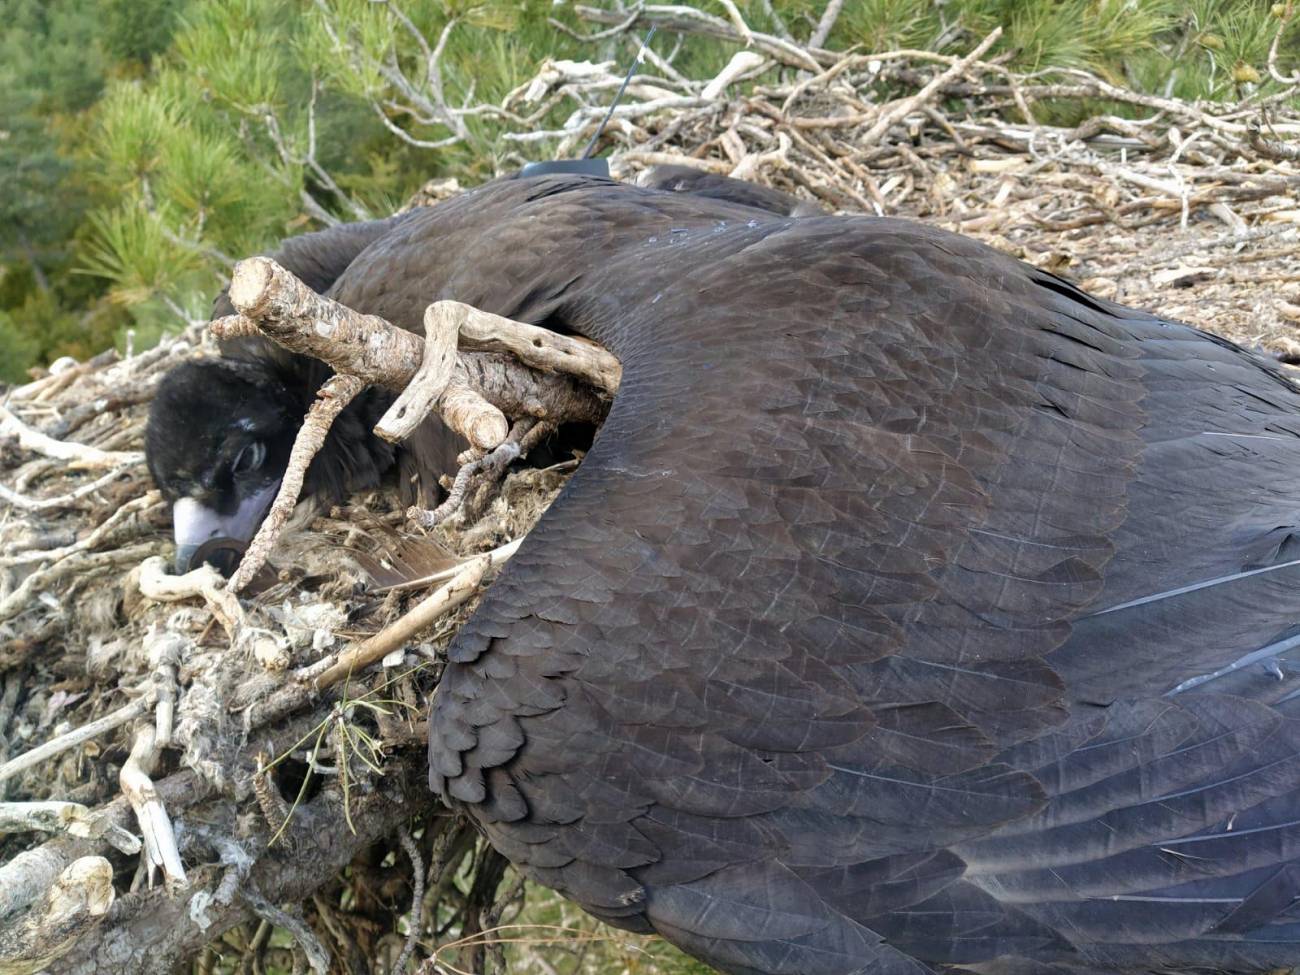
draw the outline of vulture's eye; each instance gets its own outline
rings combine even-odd
[[[237,456],[232,466],[233,473],[237,476],[245,475],[257,470],[265,460],[266,450],[265,445],[260,441],[252,441],[243,448]]]

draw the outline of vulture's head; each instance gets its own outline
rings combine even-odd
[[[222,359],[187,362],[173,369],[162,381],[151,408],[146,437],[146,452],[149,469],[161,493],[173,503],[177,572],[183,572],[209,561],[227,575],[231,573],[257,529],[278,488],[303,413],[286,409],[293,399],[270,371],[258,363]]]

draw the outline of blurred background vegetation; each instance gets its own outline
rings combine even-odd
[[[494,103],[532,76],[544,57],[629,60],[628,38],[585,43],[555,27],[552,18],[586,32],[567,0],[406,0],[401,5],[373,0],[0,0],[0,380],[21,381],[28,367],[67,354],[83,358],[132,334],[138,350],[190,318],[202,318],[230,263],[294,234],[333,222],[387,214],[429,178],[456,175],[467,186],[517,164],[520,151],[544,159],[552,146],[502,142],[503,119],[488,113],[443,117],[421,97],[429,87],[428,54],[450,23],[438,73],[447,105]],[[1137,89],[1189,98],[1233,98],[1268,80],[1264,65],[1282,5],[1248,0],[848,0],[827,45],[830,49],[925,47],[958,54],[998,23],[1006,30],[997,50],[1017,68],[1084,67]],[[777,17],[798,37],[808,37],[824,0],[743,0],[738,4],[753,27],[771,30]],[[733,53],[717,40],[689,38],[674,63],[687,77],[708,78]],[[1294,66],[1300,46],[1299,16],[1284,36],[1282,68]],[[572,105],[557,105],[545,126],[561,125]],[[716,0],[693,0],[698,8],[721,14]],[[661,33],[654,45],[666,53],[676,40]]]

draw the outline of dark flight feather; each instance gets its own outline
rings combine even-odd
[[[1300,597],[1282,565],[1297,515],[1297,390],[1273,365],[1188,327],[1113,305],[971,242],[895,220],[759,217],[733,203],[556,177],[530,185],[489,187],[439,208],[378,245],[356,285],[414,258],[431,240],[457,256],[425,272],[420,287],[598,339],[623,359],[625,384],[588,458],[450,648],[451,664],[431,709],[431,774],[434,787],[455,798],[466,775],[485,786],[469,810],[521,868],[618,924],[651,927],[725,971],[830,975],[961,965],[983,970],[1142,971],[1215,959],[1259,971],[1286,953],[1265,933],[1299,942],[1287,926],[1300,767],[1286,699]],[[524,743],[506,760],[475,732],[522,690],[553,709],[517,715]],[[584,847],[581,837],[615,823],[658,851],[648,863],[643,845]],[[525,802],[506,819],[491,812],[488,792],[502,770]]]

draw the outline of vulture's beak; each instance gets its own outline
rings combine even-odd
[[[276,480],[242,500],[233,514],[221,515],[192,498],[182,498],[175,503],[173,512],[174,536],[176,547],[175,569],[177,573],[184,573],[210,562],[226,577],[231,575],[261,523],[280,485]]]

